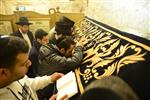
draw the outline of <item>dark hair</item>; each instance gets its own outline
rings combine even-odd
[[[42,29],[37,29],[35,32],[35,39],[40,39],[40,40],[45,36],[49,34]]]
[[[11,68],[16,62],[16,56],[20,53],[28,53],[29,49],[29,47],[26,41],[19,37],[11,36],[1,36],[0,39],[0,67],[4,67]]]
[[[101,100],[124,100],[121,98],[122,97],[118,95],[118,94],[113,91],[109,89],[103,88],[93,88],[91,89],[90,89],[83,93],[82,96],[80,96],[78,100],[90,100],[94,99]]]
[[[123,80],[119,77],[117,76],[113,76],[113,75],[111,76],[107,76],[102,78],[98,80],[96,80],[90,83],[86,88],[84,93],[85,93],[91,89],[96,88],[98,88],[100,92],[100,90],[103,90],[100,88],[104,88],[109,90],[115,93],[121,97],[122,99],[123,100],[139,100],[137,96],[131,87]],[[95,98],[91,96],[91,97],[88,98]],[[79,100],[83,100],[85,99],[81,99]],[[111,94],[106,95],[108,96]],[[105,100],[104,98],[103,100]],[[81,96],[82,98],[82,95]]]
[[[64,48],[66,51],[70,46],[75,44],[75,42],[72,36],[64,36],[60,38],[56,41],[57,43],[56,44],[59,49]]]

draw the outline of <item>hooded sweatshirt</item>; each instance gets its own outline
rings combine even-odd
[[[29,78],[26,76],[23,77],[23,78],[17,81],[15,81],[9,85],[5,87],[0,89],[0,100],[38,100],[38,98],[36,94],[36,91],[43,88],[51,83],[52,83],[51,78],[50,76],[46,76],[33,78]]]

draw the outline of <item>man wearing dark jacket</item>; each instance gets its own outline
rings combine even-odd
[[[47,75],[51,74],[55,72],[61,72],[65,74],[74,69],[78,67],[82,60],[83,56],[83,46],[82,41],[80,41],[76,43],[74,41],[72,37],[70,36],[65,36],[63,37],[62,37],[57,40],[57,44],[56,45],[52,44],[45,45],[40,48],[39,55],[39,61],[42,67],[39,70],[41,75]]]
[[[33,39],[34,39],[33,35],[31,31],[29,31],[29,25],[33,24],[29,22],[27,18],[28,17],[20,17],[18,22],[15,23],[19,26],[19,29],[15,32],[10,35],[17,36],[26,40],[29,46],[29,47],[31,51],[32,43]]]
[[[30,77],[36,77],[38,74],[38,70],[39,64],[38,60],[39,50],[42,45],[46,45],[49,41],[48,37],[48,33],[46,32],[42,29],[37,29],[35,32],[35,40],[33,40],[33,45],[29,55],[29,59],[31,60],[32,64],[29,69],[29,71],[27,75]]]
[[[82,47],[83,49],[82,41],[75,43],[73,38],[71,37],[73,36],[63,36],[56,41],[56,45],[51,43],[49,43],[46,45],[42,45],[39,51],[39,62],[40,64],[39,69],[38,71],[40,76],[47,75],[49,75],[55,72],[61,72],[65,74],[74,69],[78,67],[82,60],[83,56],[83,52]],[[54,86],[50,85],[40,91],[38,91],[38,95],[39,93],[40,97],[48,98],[50,97],[44,94],[51,94],[52,91],[49,90],[52,90]],[[54,92],[56,92],[56,89],[54,89]]]

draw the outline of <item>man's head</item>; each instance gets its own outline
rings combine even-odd
[[[4,86],[10,84],[12,82],[17,80],[21,78],[27,73],[28,69],[31,64],[30,60],[28,59],[28,55],[29,47],[26,41],[18,37],[10,36],[1,36],[0,39],[0,49],[1,47],[0,52],[0,81],[1,79],[0,84],[1,82],[0,86]]]
[[[46,32],[42,29],[37,29],[35,32],[35,39],[42,44],[47,44],[49,41],[48,37],[48,33]]]
[[[60,51],[62,55],[65,55],[63,56],[68,57],[72,55],[73,50],[75,46],[75,44],[74,40],[72,36],[64,36],[62,37],[57,40],[57,44],[56,44]]]
[[[125,100],[120,97],[122,96],[120,96],[116,93],[113,91],[109,89],[103,88],[93,88],[86,91],[86,92],[82,94],[78,100],[92,100],[93,98],[103,100]]]
[[[75,22],[64,16],[61,16],[59,20],[55,23],[55,31],[58,33],[56,34],[70,35],[72,34],[73,27]]]
[[[103,100],[139,100],[138,98],[130,86],[123,80],[117,76],[108,76],[104,77],[98,80],[96,80],[92,82],[86,87],[84,92],[81,96],[79,100],[91,100],[91,98],[96,98],[94,97],[101,98]],[[101,95],[94,94],[97,93]]]
[[[27,18],[28,17],[20,17],[18,22],[15,23],[18,25],[19,25],[19,29],[24,33],[27,33],[29,29],[29,25],[33,24],[29,22]]]
[[[19,25],[19,30],[23,33],[27,33],[29,29],[29,25]]]

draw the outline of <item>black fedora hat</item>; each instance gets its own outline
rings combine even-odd
[[[29,22],[27,17],[20,17],[18,22],[15,23],[18,25],[30,25],[33,24]]]
[[[64,16],[61,16],[57,22],[54,24],[61,26],[66,26],[73,27],[75,22],[68,18]]]
[[[57,33],[61,33],[65,35],[66,34],[67,35],[71,34],[71,27],[66,25],[57,25],[55,26],[55,30]]]

